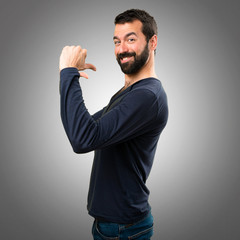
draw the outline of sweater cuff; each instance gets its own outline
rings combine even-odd
[[[66,76],[67,75],[71,74],[72,76],[72,74],[76,75],[80,77],[80,75],[77,68],[72,67],[68,67],[63,69],[60,71],[60,76],[61,78]]]
[[[66,82],[68,82],[67,80],[71,79],[69,80],[73,81],[72,80],[75,76],[79,78],[80,76],[80,75],[77,68],[71,67],[67,67],[69,68],[65,68],[60,71],[60,75],[59,88],[59,92],[61,95],[61,90],[64,84],[65,86]]]

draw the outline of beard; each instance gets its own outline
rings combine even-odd
[[[144,49],[140,55],[136,55],[136,53],[134,52],[129,52],[118,54],[117,57],[118,64],[120,65],[121,69],[124,74],[134,74],[138,72],[145,64],[149,56],[149,52],[148,45],[147,43]],[[130,61],[125,63],[121,63],[121,58],[130,57],[132,56],[134,57],[134,61]]]

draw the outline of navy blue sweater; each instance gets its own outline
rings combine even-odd
[[[61,117],[66,133],[75,153],[84,153],[95,150],[88,196],[88,211],[91,216],[111,222],[120,223],[132,223],[141,219],[149,212],[150,208],[148,201],[149,191],[145,184],[151,169],[159,137],[167,122],[168,114],[167,98],[164,90],[159,80],[154,78],[148,78],[140,80],[123,91],[114,95],[110,101],[109,105],[100,111],[91,116],[85,106],[79,81],[79,74],[77,68],[66,68],[61,71],[60,76],[61,112]]]

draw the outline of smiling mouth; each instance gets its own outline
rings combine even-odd
[[[121,63],[125,63],[130,61],[133,57],[133,56],[129,57],[120,58]]]

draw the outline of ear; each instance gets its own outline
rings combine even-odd
[[[149,44],[150,50],[154,51],[157,47],[157,39],[158,41],[157,35],[153,35],[151,39],[149,40]]]

